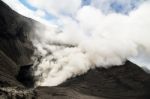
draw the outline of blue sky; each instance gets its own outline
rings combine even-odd
[[[127,14],[132,10],[136,8],[142,1],[146,1],[144,0],[126,0],[130,2],[126,4],[122,2],[123,0],[122,1],[118,0],[106,0],[106,3],[109,3],[109,9],[110,10],[117,13]],[[27,2],[27,0],[18,0],[29,9],[33,11],[37,11],[38,9]],[[51,21],[53,19],[57,19],[57,17],[56,17],[50,13],[46,12],[48,11],[43,10],[41,10],[45,12],[45,16],[42,17],[45,19]],[[94,1],[90,0],[82,0],[82,6],[83,6],[91,5],[91,2],[95,1],[93,0]],[[105,4],[101,4],[103,6],[99,7],[104,13],[107,12],[105,13],[110,12],[106,10],[109,10],[107,9],[105,9]],[[103,0],[94,0],[96,1],[100,1],[100,2]],[[98,5],[99,5],[99,4],[95,4]]]
[[[20,2],[30,9],[35,11],[36,9],[37,11],[37,8],[30,5],[27,1],[28,0],[19,0]],[[82,0],[82,5],[90,5],[91,1],[92,0]]]
[[[30,5],[27,1],[28,0],[19,0],[19,1],[31,10],[36,11],[37,9],[37,8]]]
[[[29,9],[33,11],[37,11],[38,9],[27,2],[27,0],[18,0]],[[46,11],[44,11],[46,15],[43,17],[45,19],[50,21],[54,19],[58,19],[50,13],[49,13]],[[82,2],[82,6],[86,5],[90,5],[91,0],[83,0]]]
[[[18,0],[29,9],[33,11],[37,11],[38,9],[27,2],[27,0]],[[53,20],[51,19],[56,19],[56,17],[44,10],[43,11],[45,12],[45,16],[43,18],[49,21]]]
[[[91,0],[83,0],[83,5],[89,5],[91,2]]]

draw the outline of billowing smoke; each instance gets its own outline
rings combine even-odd
[[[137,8],[127,14],[123,14],[112,12],[107,14],[98,8],[92,5],[84,6],[80,6],[82,5],[80,0],[72,0],[75,3],[70,3],[70,0],[63,0],[67,2],[62,2],[62,5],[54,6],[52,5],[60,0],[49,0],[49,4],[52,6],[47,5],[43,6],[43,0],[39,3],[32,3],[40,8],[51,9],[50,12],[57,16],[57,25],[53,27],[51,26],[36,24],[34,38],[32,38],[32,41],[37,50],[35,52],[35,62],[34,66],[35,72],[35,76],[39,77],[36,85],[47,86],[55,86],[63,82],[69,78],[86,73],[90,69],[97,67],[102,67],[109,68],[110,66],[123,64],[127,59],[131,59],[140,56],[143,52],[150,56],[150,3],[146,2],[141,5]],[[37,0],[29,0],[32,2]]]
[[[27,0],[29,4],[33,6],[37,9],[35,12],[28,9],[22,4],[20,2],[21,0],[2,0],[5,2],[11,7],[19,13],[32,18],[43,23],[44,25],[37,23],[34,28],[35,34],[32,33],[31,38],[36,50],[33,58],[35,61],[33,69],[35,70],[34,74],[37,79],[37,85],[44,86],[55,86],[63,82],[69,78],[86,73],[89,69],[93,69],[96,67],[103,67],[108,68],[113,65],[118,66],[122,64],[127,60],[130,60],[136,63],[140,64],[140,66],[146,65],[145,69],[150,68],[150,8],[150,4],[149,0]],[[50,24],[48,21],[56,24],[54,25]],[[49,13],[51,17],[47,17]],[[43,18],[48,18],[44,21]]]

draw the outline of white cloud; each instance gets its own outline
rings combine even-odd
[[[137,7],[142,3],[145,1],[149,1],[147,0],[92,0],[91,3],[91,5],[101,10],[106,13],[115,12],[116,10],[120,10],[118,11],[122,13],[127,13],[131,11],[132,9],[133,11],[134,6],[136,8]]]
[[[36,7],[40,9],[43,9],[55,15],[57,15],[61,13],[62,14],[74,14],[81,6],[81,0],[28,0],[29,3]]]
[[[46,16],[46,13],[45,12],[41,10],[37,10],[35,13],[37,16],[42,17]]]

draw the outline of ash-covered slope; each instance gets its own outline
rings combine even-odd
[[[60,86],[62,86],[69,87],[75,90],[85,94],[88,94],[96,96],[101,96],[109,98],[118,99],[149,99],[150,97],[150,75],[146,73],[140,68],[134,64],[128,61],[124,64],[124,65],[116,67],[112,67],[108,69],[100,68],[98,68],[91,70],[86,74],[69,80]]]
[[[109,69],[99,68],[94,69],[85,74],[68,80],[64,83],[59,86],[53,87],[40,87],[33,89],[28,89],[21,83],[17,80],[16,76],[19,75],[20,79],[26,79],[22,77],[28,69],[28,66],[31,66],[32,62],[30,58],[32,55],[34,49],[31,42],[29,40],[29,34],[32,30],[32,26],[34,22],[33,20],[24,17],[18,14],[12,10],[5,4],[1,0],[0,2],[0,57],[0,99],[150,99],[150,75],[146,73],[140,68],[136,65],[128,61],[123,65],[110,68]],[[33,79],[27,79],[29,80],[24,80],[25,82]],[[19,73],[20,70],[25,71]],[[21,69],[26,69],[24,70]]]
[[[112,67],[108,69],[102,68],[98,68],[91,70],[87,73],[83,75],[70,79],[64,83],[57,87],[50,87],[52,88],[45,87],[41,87],[37,88],[35,92],[37,97],[39,97],[39,99],[64,99],[150,99],[150,75],[146,73],[140,68],[134,64],[128,61],[123,65],[121,66]]]
[[[30,41],[29,40],[29,32],[31,31],[33,23],[31,19],[26,18],[18,14],[14,11],[12,10],[5,4],[1,1],[0,2],[0,81],[1,85],[0,86],[21,85],[16,82],[16,76],[17,76],[21,66],[32,64],[32,62],[30,58],[33,53],[33,47]]]
[[[31,42],[29,42],[29,32],[31,31],[33,23],[32,20],[22,16],[18,14],[12,10],[6,5],[1,1],[0,2],[0,13],[1,11],[0,18],[0,49],[16,63],[16,64],[21,66],[22,65],[30,64],[30,56],[31,56],[33,51],[32,49]]]

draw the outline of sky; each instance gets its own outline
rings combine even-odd
[[[35,28],[36,31],[32,42],[37,49],[36,56],[42,56],[41,60],[37,67],[35,75],[42,75],[41,79],[37,82],[39,86],[40,85],[45,86],[54,86],[59,84],[63,82],[68,78],[77,76],[86,73],[90,69],[97,67],[101,67],[108,68],[115,65],[116,66],[122,65],[127,59],[137,64],[142,67],[144,66],[150,70],[150,6],[150,0],[2,0],[5,2],[13,9],[19,13],[25,16],[29,17],[38,21],[46,25],[44,29],[38,24]],[[49,54],[50,51],[53,54]]]
[[[114,12],[127,14],[128,12],[134,9],[140,5],[143,1],[147,1],[145,0],[121,0],[123,1],[119,0],[82,0],[81,2],[83,3],[81,4],[82,6],[91,5],[95,5],[95,6],[100,8],[101,9],[106,13],[110,11],[106,11],[106,9],[106,8],[110,8],[108,9],[107,10],[115,11]],[[37,7],[36,7],[29,3],[31,2],[28,0],[19,0],[19,1],[31,10],[35,10],[33,11],[37,10]],[[104,7],[105,6],[106,6],[108,7]]]
[[[131,11],[135,9],[141,4],[145,1],[149,1],[147,0],[76,0],[81,2],[81,6],[80,7],[91,5],[95,7],[100,9],[101,10],[106,14],[114,12],[123,14],[127,14],[126,15]],[[53,20],[57,20],[57,15],[54,14],[53,11],[48,11],[45,9],[41,8],[38,6],[37,6],[35,2],[36,2],[40,1],[41,3],[41,0],[35,1],[37,0],[2,0],[5,2],[9,4],[13,8],[20,13],[25,15],[26,16],[30,17],[37,16],[45,20],[50,22],[51,24],[51,22],[55,23],[57,22]],[[50,2],[48,0],[46,1],[48,1],[48,3],[55,3],[60,2],[60,0],[56,0],[56,2],[51,2],[52,1],[54,0],[50,0]],[[20,5],[22,9],[27,10],[25,11],[19,11],[20,7]],[[25,14],[24,13],[24,12],[29,13],[30,13],[29,15]],[[31,15],[31,13],[36,13],[36,15]],[[45,7],[49,8],[46,6],[45,6]],[[14,6],[17,5],[16,7]],[[53,7],[48,7],[51,8]],[[68,12],[67,14],[69,15]],[[44,0],[45,2],[46,0]]]

